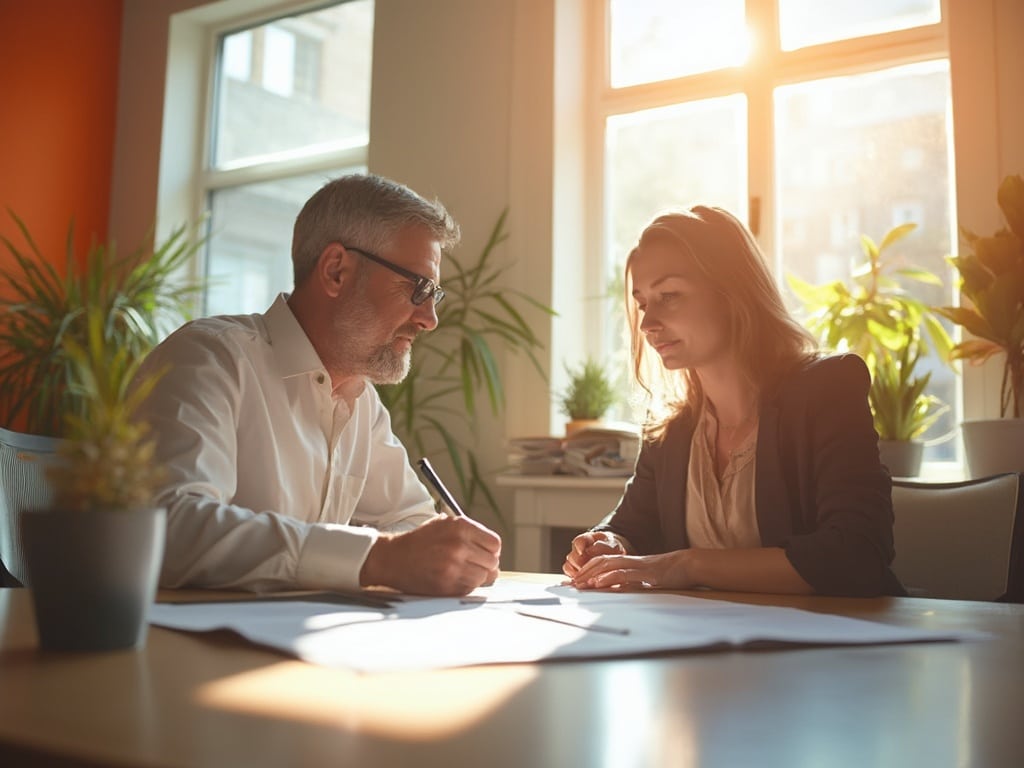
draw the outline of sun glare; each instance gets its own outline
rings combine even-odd
[[[741,65],[747,61],[751,51],[752,35],[746,23],[743,0],[718,0],[712,3],[705,0],[611,0],[611,75],[613,88],[679,77]]]

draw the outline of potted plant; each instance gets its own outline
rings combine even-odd
[[[570,377],[570,382],[560,398],[561,411],[570,419],[566,426],[566,435],[568,436],[579,430],[597,423],[617,400],[617,394],[603,367],[595,360],[588,358],[575,370],[566,365],[566,370]]]
[[[140,360],[165,333],[187,318],[192,298],[202,289],[202,282],[179,277],[203,241],[190,237],[185,225],[178,228],[154,250],[143,246],[122,255],[113,247],[94,243],[80,259],[73,249],[73,227],[69,228],[62,272],[40,253],[25,224],[11,211],[25,245],[2,238],[11,260],[0,268],[0,425],[0,463],[6,479],[0,486],[0,559],[17,582],[25,579],[20,547],[20,520],[24,508],[48,506],[54,495],[44,469],[51,462],[64,435],[66,413],[82,417],[90,405],[73,384],[77,364],[68,350],[89,348],[87,313],[99,313],[106,342],[114,349],[123,349],[128,364]]]
[[[885,463],[890,461],[898,465],[892,473],[907,472],[914,468],[901,455],[920,455],[923,445],[895,445],[915,442],[945,409],[935,397],[925,392],[931,374],[916,376],[914,372],[921,355],[933,348],[940,360],[949,361],[952,340],[937,316],[927,304],[908,293],[900,280],[907,279],[930,285],[942,285],[939,277],[921,267],[899,267],[884,258],[885,252],[916,229],[916,223],[905,223],[889,230],[878,244],[867,235],[861,235],[861,246],[865,260],[854,269],[849,285],[840,279],[817,287],[789,274],[788,284],[804,306],[806,314],[804,322],[825,349],[854,352],[863,358],[871,373],[873,394],[869,397]]]
[[[875,359],[875,366],[868,397],[879,439],[879,451],[881,460],[889,469],[894,477],[915,477],[920,471],[924,444],[917,439],[949,408],[936,397],[925,392],[932,374],[916,375],[915,370],[920,357],[919,345],[911,339],[899,352],[881,349]]]
[[[526,294],[501,287],[498,280],[510,265],[495,263],[495,248],[506,240],[507,209],[500,214],[480,255],[472,263],[454,255],[446,256],[445,267],[453,271],[444,277],[445,301],[438,307],[439,321],[437,329],[416,342],[409,375],[399,384],[377,386],[378,393],[391,415],[394,428],[404,443],[423,455],[447,457],[452,466],[464,505],[470,508],[479,494],[503,525],[502,513],[477,461],[472,440],[478,429],[478,396],[483,390],[492,414],[498,415],[504,405],[504,389],[492,342],[499,340],[513,353],[523,353],[543,378],[543,369],[534,354],[542,344],[523,314],[521,302],[550,316],[554,311]]]
[[[1024,471],[1024,316],[1024,176],[1010,175],[1002,180],[997,192],[997,200],[1007,224],[990,236],[980,236],[963,227],[961,233],[969,248],[967,253],[948,259],[958,272],[960,294],[969,300],[970,306],[948,306],[936,308],[937,312],[959,325],[973,336],[958,343],[952,350],[952,357],[979,364],[1002,354],[1003,360],[1000,394],[1000,418],[964,421],[963,432],[967,461],[972,476],[980,477],[1007,471]]]
[[[109,650],[139,646],[145,642],[148,608],[154,599],[164,546],[165,511],[151,505],[164,471],[154,462],[154,443],[147,435],[147,426],[133,421],[133,412],[157,382],[153,375],[132,383],[141,359],[105,329],[105,310],[90,306],[85,315],[87,339],[85,347],[69,336],[62,341],[71,374],[67,383],[80,408],[65,413],[66,427],[56,461],[47,469],[56,496],[50,508],[26,510],[21,519],[21,530],[27,584],[32,590],[41,647],[50,650]]]

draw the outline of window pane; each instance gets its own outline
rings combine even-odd
[[[609,117],[606,128],[606,189],[609,254],[614,264],[622,263],[644,226],[658,213],[695,204],[719,205],[746,219],[746,99],[742,94]]]
[[[610,76],[612,88],[668,79],[739,65],[746,60],[749,49],[749,37],[745,23],[744,0],[610,0]]]
[[[779,23],[782,50],[791,50],[817,44],[881,33],[937,23],[941,20],[940,0],[822,0],[779,0]]]
[[[373,0],[356,0],[306,14],[290,17],[224,36],[220,42],[220,65],[216,76],[218,100],[214,122],[213,166],[219,168],[236,161],[283,152],[303,151],[309,148],[367,142],[370,100],[370,76],[372,60]]]
[[[602,346],[607,370],[615,377],[618,390],[626,393],[632,388],[622,289],[624,261],[644,228],[657,214],[698,204],[719,205],[746,219],[747,180],[746,99],[742,94],[609,117],[606,124],[605,190],[607,231],[605,235],[607,288]],[[644,414],[632,412],[625,401],[610,418],[641,420]]]
[[[950,303],[953,280],[944,257],[950,253],[952,221],[951,138],[949,134],[950,90],[947,61],[939,61],[892,69],[864,75],[816,81],[778,88],[775,93],[776,131],[776,168],[780,253],[784,270],[814,283],[850,279],[852,267],[864,260],[859,237],[864,233],[878,243],[889,228],[909,220],[918,228],[892,250],[903,265],[922,266],[943,278],[943,288],[906,280],[905,285],[912,294],[932,305]],[[955,372],[932,357],[921,361],[922,372],[932,371],[930,391],[954,408],[924,436],[927,440],[951,431],[958,422]],[[955,440],[929,448],[925,460],[956,460]]]
[[[304,202],[331,177],[352,172],[364,172],[365,168],[348,168],[329,173],[320,173],[214,191],[211,195],[210,236],[207,255],[209,285],[207,290],[205,315],[262,312],[266,310],[279,292],[290,291],[293,285],[291,254],[291,238],[294,221]]]

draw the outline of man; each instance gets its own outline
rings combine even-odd
[[[421,594],[461,595],[496,578],[501,544],[498,535],[472,520],[437,515],[428,492],[417,479],[372,384],[399,383],[409,371],[411,345],[418,334],[436,328],[441,253],[457,244],[460,230],[440,202],[428,202],[407,187],[376,176],[350,175],[329,182],[309,199],[295,221],[292,246],[295,288],[291,295],[281,294],[265,314],[203,318],[182,326],[149,354],[141,373],[165,371],[138,414],[153,427],[159,461],[167,466],[171,479],[156,501],[168,511],[167,542],[160,585],[203,587],[349,589],[378,584]]]

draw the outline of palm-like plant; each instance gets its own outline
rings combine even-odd
[[[70,336],[64,338],[64,350],[70,363],[70,392],[81,404],[81,412],[67,412],[65,436],[58,451],[62,459],[47,468],[55,490],[55,508],[67,511],[129,511],[148,508],[164,475],[163,468],[155,462],[155,442],[148,435],[148,425],[134,420],[134,411],[151,391],[160,376],[152,375],[134,381],[141,358],[104,333],[105,318],[101,309],[89,307],[85,316],[87,338],[84,346]]]
[[[941,280],[931,272],[918,267],[897,268],[883,258],[884,252],[915,229],[917,224],[905,223],[889,230],[878,245],[868,235],[861,235],[861,246],[866,260],[853,271],[850,284],[838,280],[819,286],[809,284],[792,275],[787,277],[790,288],[803,303],[806,313],[804,323],[825,349],[855,352],[865,360],[873,379],[869,399],[880,439],[904,441],[919,437],[947,409],[934,396],[924,393],[931,375],[915,376],[915,368],[921,355],[927,353],[930,342],[940,360],[949,361],[953,341],[931,307],[908,293],[901,283],[901,278],[932,285],[941,285]]]
[[[381,398],[390,413],[397,433],[421,455],[443,450],[452,464],[463,499],[470,505],[479,492],[500,519],[500,511],[472,449],[461,437],[456,423],[468,434],[475,434],[478,395],[483,391],[492,414],[498,415],[504,405],[504,388],[491,343],[502,341],[510,351],[524,354],[543,378],[543,369],[534,353],[543,345],[517,305],[522,302],[550,316],[554,311],[523,292],[500,287],[499,279],[511,265],[494,264],[494,249],[509,237],[504,230],[508,210],[501,213],[478,260],[471,265],[451,255],[445,261],[453,270],[444,280],[446,299],[440,306],[438,329],[417,341],[410,373],[401,383],[377,387]],[[452,403],[453,396],[461,400],[461,408]]]
[[[140,359],[158,342],[162,334],[187,318],[191,299],[202,289],[202,283],[178,277],[202,242],[189,237],[185,226],[179,227],[154,251],[141,247],[126,255],[119,255],[113,246],[93,244],[81,265],[73,249],[73,226],[69,228],[64,269],[61,274],[41,254],[23,221],[10,211],[28,248],[17,246],[6,237],[2,239],[14,263],[0,269],[0,413],[7,424],[23,418],[27,432],[60,437],[65,413],[84,414],[84,404],[72,385],[73,362],[68,353],[67,340],[83,350],[89,346],[87,308],[98,310],[105,342],[123,351],[128,362]]]
[[[882,258],[884,252],[915,229],[917,224],[905,223],[889,230],[878,245],[870,236],[862,235],[861,244],[865,259],[852,273],[850,286],[839,280],[818,286],[812,285],[792,275],[787,276],[787,282],[794,293],[803,303],[807,312],[804,323],[825,348],[833,350],[845,349],[859,354],[873,371],[874,356],[883,349],[898,353],[907,343],[908,333],[921,340],[929,339],[941,360],[948,360],[953,341],[929,306],[908,293],[901,283],[900,277],[925,284],[942,285],[940,278],[927,270],[917,267],[896,268]]]
[[[919,344],[911,340],[896,353],[885,349],[877,355],[868,397],[873,415],[875,428],[881,440],[912,441],[920,436],[949,408],[936,397],[925,393],[931,374],[915,375],[915,369],[920,357]]]

